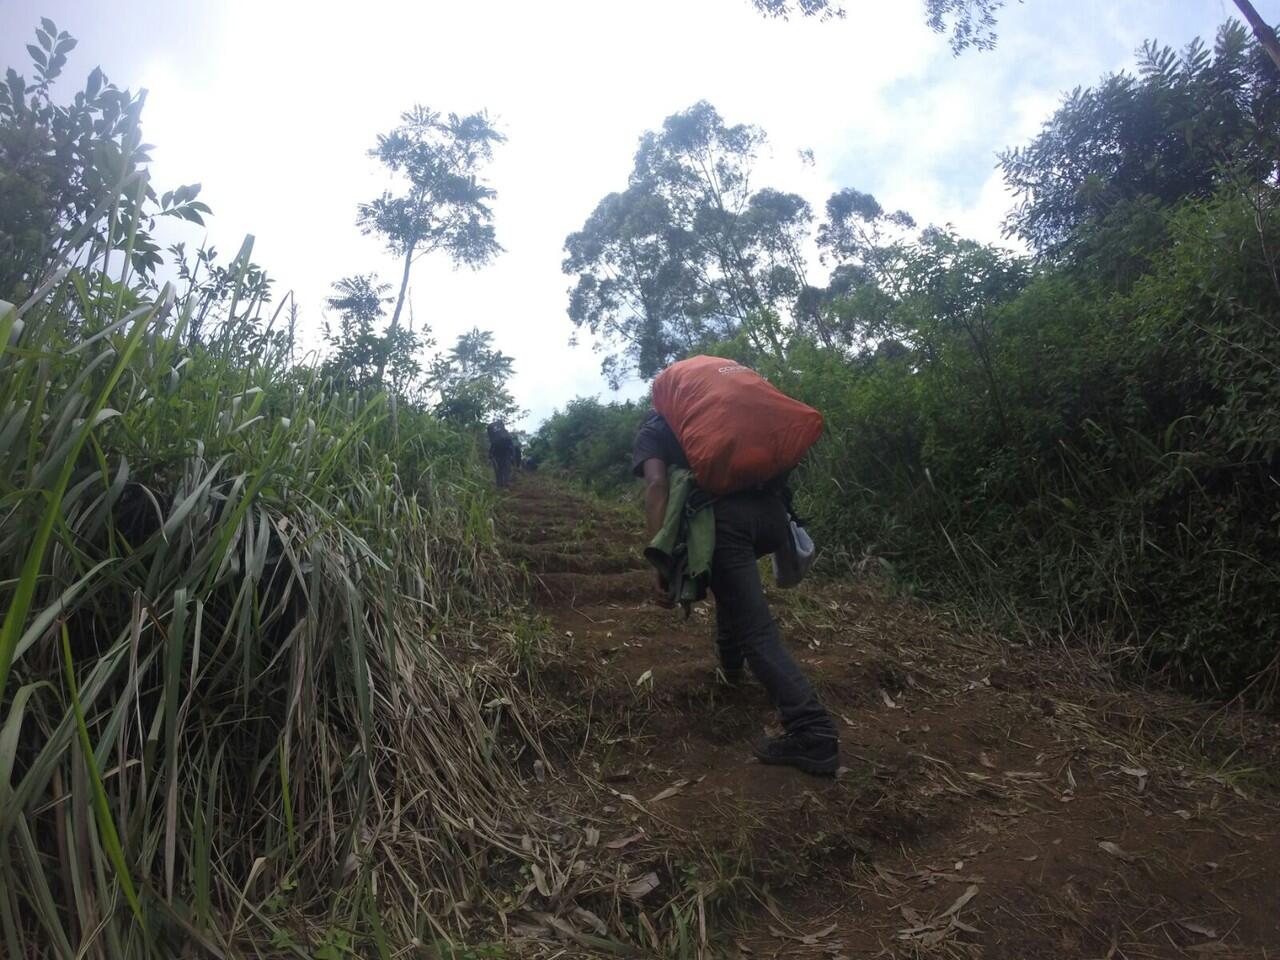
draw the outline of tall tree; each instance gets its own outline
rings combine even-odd
[[[435,359],[430,370],[430,384],[438,392],[437,413],[444,419],[463,424],[487,422],[495,418],[507,419],[521,413],[506,385],[514,373],[514,359],[493,347],[493,332],[474,328],[460,335],[446,354]]]
[[[382,136],[369,154],[406,182],[402,193],[384,192],[380,197],[359,206],[357,222],[364,233],[380,235],[390,252],[403,259],[402,277],[386,336],[393,339],[398,331],[413,263],[422,257],[441,250],[455,264],[476,268],[487,263],[502,250],[496,239],[490,202],[497,194],[479,177],[484,165],[492,159],[493,146],[506,140],[483,112],[461,116],[452,113],[445,115],[419,105],[401,115],[402,125]],[[385,356],[376,371],[379,381],[385,370]]]
[[[1095,88],[1074,90],[1030,144],[1001,153],[1000,161],[1006,180],[1020,198],[1006,228],[1040,250],[1054,252],[1074,237],[1082,223],[1100,223],[1114,211],[1146,197],[1163,206],[1189,196],[1204,197],[1237,178],[1253,183],[1276,179],[1280,169],[1280,75],[1238,20],[1223,24],[1211,51],[1197,38],[1180,53],[1149,41],[1143,48],[1137,77],[1122,71],[1108,76]]]
[[[758,126],[727,124],[710,104],[703,102],[665,119],[662,129],[641,137],[627,190],[604,197],[581,230],[566,238],[564,271],[577,279],[570,293],[569,312],[572,321],[621,351],[604,360],[605,373],[615,385],[628,368],[648,379],[675,357],[706,342],[746,334],[758,349],[781,354],[774,316],[790,312],[805,282],[802,249],[813,216],[805,199],[773,189],[751,190],[751,178],[757,153],[765,138]]]
[[[826,288],[805,286],[797,299],[795,318],[799,330],[829,347],[860,348],[869,342],[893,335],[888,314],[901,297],[905,266],[910,254],[911,235],[916,223],[906,211],[886,212],[874,196],[848,187],[833,194],[825,205],[826,218],[818,227],[817,238],[821,261],[833,268]]]
[[[895,285],[902,254],[902,239],[907,231],[915,228],[915,220],[905,211],[886,212],[874,196],[851,188],[845,188],[833,194],[826,203],[827,218],[819,227],[817,241],[824,261],[830,260],[845,267],[855,267],[870,279],[886,287]]]

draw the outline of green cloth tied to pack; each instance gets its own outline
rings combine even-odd
[[[682,606],[687,618],[692,603],[706,598],[715,546],[714,499],[696,486],[691,469],[671,465],[668,470],[668,499],[665,517],[661,528],[644,551],[645,558],[656,568],[667,584],[670,598]]]

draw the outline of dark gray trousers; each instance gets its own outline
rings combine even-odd
[[[783,501],[773,494],[741,493],[719,499],[714,503],[716,535],[710,586],[716,601],[717,643],[722,667],[727,671],[741,670],[744,661],[772,698],[787,733],[802,731],[836,737],[835,726],[828,712],[820,705],[813,687],[784,647],[765,597],[757,563],[758,559],[783,547],[789,534],[789,520]]]
[[[507,487],[511,484],[514,464],[513,458],[509,457],[496,457],[492,459],[495,475],[495,482],[498,487],[503,488]]]

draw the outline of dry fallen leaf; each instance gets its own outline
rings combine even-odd
[[[676,782],[671,786],[661,791],[650,799],[648,802],[653,803],[672,797],[681,791],[689,782],[686,778]]]
[[[585,841],[587,847],[594,847],[598,844],[600,837],[600,831],[593,827],[587,826],[584,831]]]
[[[1127,767],[1122,767],[1121,771],[1125,774],[1136,778],[1137,782],[1136,788],[1138,793],[1144,792],[1149,774],[1145,768]]]
[[[1032,855],[1018,858],[1024,862],[1032,862],[1038,859],[1038,854],[1032,854]]]
[[[976,885],[971,885],[957,899],[941,916],[944,917],[953,917],[979,893],[980,888]]]
[[[621,849],[634,842],[643,838],[644,834],[642,831],[629,836],[611,841],[604,845],[609,849],[616,850]]]
[[[1124,850],[1112,841],[1101,841],[1098,845],[1100,849],[1109,854],[1130,863],[1136,860],[1136,856]]]
[[[986,751],[982,751],[979,755],[979,761],[982,766],[991,769],[996,768],[996,764],[994,761]]]
[[[544,782],[546,777],[545,763],[540,759],[536,759],[533,764],[533,768],[536,779],[540,782]]]
[[[837,925],[834,923],[820,931],[799,938],[800,942],[806,945],[815,945],[822,939],[827,937],[837,929]]]
[[[1179,919],[1177,923],[1185,929],[1192,933],[1200,935],[1212,940],[1216,940],[1219,934],[1213,929],[1192,921],[1188,921]]]
[[[657,888],[660,882],[656,872],[651,871],[625,885],[622,889],[625,894],[634,899],[640,899]]]
[[[536,925],[524,923],[515,923],[510,927],[512,934],[518,937],[524,937],[534,939],[545,939],[550,937],[552,932],[550,927],[542,925]]]
[[[543,871],[537,864],[531,864],[531,871],[534,879],[535,885],[539,893],[546,897],[550,897],[552,894],[551,888]]]
[[[887,883],[892,888],[900,890],[906,889],[906,885],[891,871],[879,864],[874,864],[873,868],[879,877]]]
[[[604,921],[596,914],[581,907],[575,907],[573,914],[576,918],[584,922],[598,934],[602,936],[608,934],[608,928]]]
[[[900,705],[895,702],[886,690],[880,688],[879,692],[885,705],[891,709],[899,709]]]

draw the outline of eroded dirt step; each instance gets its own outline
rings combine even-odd
[[[966,957],[986,960],[1088,957],[1264,957],[1279,944],[1280,851],[1274,794],[1239,785],[1232,770],[1274,766],[1274,754],[1252,743],[1244,761],[1221,749],[1224,774],[1207,774],[1196,705],[1143,692],[1117,691],[1057,653],[1015,647],[996,638],[960,633],[925,610],[866,590],[823,587],[772,597],[786,640],[840,720],[847,771],[838,781],[822,780],[752,762],[749,740],[773,721],[760,688],[724,692],[714,684],[713,624],[706,607],[687,622],[643,603],[651,575],[641,570],[592,583],[566,574],[537,596],[565,647],[554,687],[581,716],[566,725],[564,769],[591,796],[596,815],[620,834],[638,829],[653,843],[704,851],[768,886],[780,913],[749,920],[737,935],[754,957]]]
[[[652,572],[634,569],[625,572],[596,574],[553,572],[539,574],[533,578],[532,593],[536,602],[546,605],[562,605],[568,607],[592,606],[610,601],[630,598],[643,593],[653,580]]]
[[[505,542],[545,548],[549,545],[570,542],[580,544],[582,551],[615,552],[619,545],[631,542],[631,532],[622,528],[591,524],[580,519],[567,519],[553,523],[540,521],[515,521],[498,528],[499,535]]]
[[[508,557],[525,565],[529,570],[539,573],[569,573],[602,574],[623,573],[648,568],[646,562],[639,554],[623,551],[605,552],[603,545],[564,542],[534,545],[508,544],[505,551]]]

